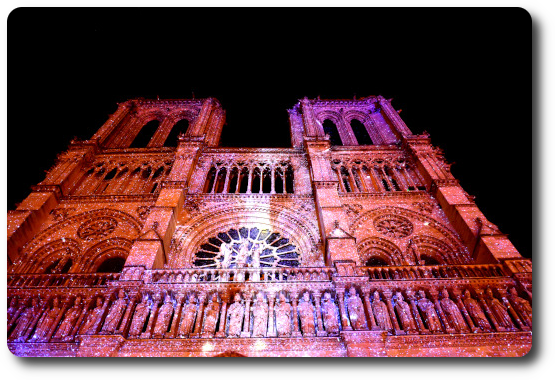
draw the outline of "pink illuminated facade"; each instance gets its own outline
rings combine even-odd
[[[17,209],[8,213],[8,347],[17,356],[524,356],[532,345],[532,265],[484,215],[454,177],[439,148],[432,146],[428,135],[413,135],[389,101],[379,95],[356,100],[301,99],[289,112],[291,148],[225,148],[218,145],[226,114],[216,99],[184,100],[130,100],[120,104],[117,110],[89,141],[74,141]]]

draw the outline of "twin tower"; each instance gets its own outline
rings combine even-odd
[[[379,95],[353,100],[301,99],[289,112],[291,148],[232,148],[218,146],[226,113],[215,98],[192,100],[126,100],[89,141],[74,141],[21,204],[8,215],[8,346],[18,356],[33,356],[341,356],[523,356],[531,347],[532,262],[522,257],[495,225],[491,224],[452,175],[440,149],[431,145],[429,135],[413,135],[388,100]]]

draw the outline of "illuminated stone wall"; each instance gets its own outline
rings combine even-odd
[[[413,135],[386,98],[373,96],[357,100],[301,99],[289,112],[292,146],[288,148],[225,148],[218,145],[226,114],[216,99],[190,100],[133,100],[125,101],[89,141],[74,141],[17,209],[8,212],[8,347],[18,356],[522,356],[531,349],[532,309],[532,262],[522,257],[495,225],[491,224],[453,177],[440,149],[431,145],[429,135]]]

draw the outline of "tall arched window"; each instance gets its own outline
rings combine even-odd
[[[365,126],[358,120],[356,119],[352,119],[351,122],[351,127],[359,145],[372,145],[373,143],[367,131]]]
[[[189,126],[189,121],[186,119],[182,119],[173,125],[173,126],[169,134],[164,143],[164,146],[169,147],[177,147],[178,137],[180,133],[186,133],[187,130]]]
[[[329,135],[330,137],[330,141],[332,145],[339,145],[339,146],[343,145],[338,131],[336,126],[331,120],[327,119],[326,119],[323,124],[324,133]]]
[[[123,269],[126,259],[121,257],[111,257],[113,258],[109,258],[102,262],[96,271],[96,273],[119,273]]]
[[[160,123],[158,120],[154,119],[145,124],[141,129],[131,144],[129,148],[135,148],[146,147],[150,141],[152,137],[158,128]]]

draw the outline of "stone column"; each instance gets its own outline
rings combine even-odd
[[[226,294],[222,294],[221,297],[221,303],[220,314],[219,327],[218,331],[215,336],[216,337],[225,337],[226,324],[227,318],[227,305],[229,302],[229,296]]]
[[[471,331],[475,333],[479,332],[480,330],[479,328],[475,326],[470,315],[469,314],[461,298],[461,293],[459,289],[453,289],[452,293],[455,298],[458,307],[466,321]]]
[[[174,314],[170,330],[169,332],[165,334],[165,337],[172,338],[174,338],[177,332],[177,331],[181,317],[182,309],[185,296],[185,294],[181,291],[179,291],[176,295],[175,297],[176,301],[176,309],[174,310]]]
[[[275,324],[275,317],[274,310],[275,300],[276,296],[275,293],[268,293],[269,307],[269,312],[268,325],[267,336],[270,337],[276,337],[277,335]]]
[[[252,179],[254,168],[249,167],[248,170],[249,168],[248,174],[247,189],[246,193],[249,194],[251,194],[252,183]]]
[[[146,339],[150,338],[152,333],[152,329],[154,328],[155,321],[160,303],[161,299],[161,295],[159,293],[155,293],[152,297],[153,302],[152,307],[150,314],[149,320],[147,326],[146,331],[140,335],[141,340],[142,339]]]
[[[366,289],[362,289],[364,305],[366,309],[367,313],[367,318],[370,322],[370,330],[375,331],[380,329],[375,320],[375,319],[372,307],[369,296],[370,294],[370,289]]]
[[[503,327],[499,326],[499,325],[487,303],[484,298],[483,290],[478,288],[479,289],[475,289],[476,294],[479,301],[490,320],[492,322],[494,326],[496,331],[501,332],[505,331],[507,330]]]
[[[272,164],[271,169],[271,194],[275,194],[276,193],[275,188],[275,168]],[[284,185],[283,183],[284,187],[285,187],[285,182]]]
[[[396,315],[394,309],[392,305],[392,294],[391,290],[383,290],[382,293],[386,301],[386,304],[392,324],[396,332],[398,333],[402,330],[401,329],[397,320]]]
[[[137,301],[139,297],[137,292],[130,292],[130,301],[126,308],[124,315],[119,328],[114,332],[123,336],[124,336],[129,326],[128,326],[130,322],[132,314],[133,311],[136,305]]]
[[[244,323],[243,330],[241,334],[241,337],[250,337],[250,303],[252,298],[252,294],[249,292],[245,292],[244,294],[245,302],[245,306]]]
[[[299,320],[297,306],[298,302],[297,297],[298,299],[298,294],[296,293],[291,293],[290,297],[292,302],[293,316],[293,326],[292,337],[301,337],[302,335],[300,331],[299,324]]]
[[[312,293],[314,298],[315,304],[317,323],[317,328],[318,330],[316,334],[318,336],[327,336],[327,334],[323,326],[323,325],[320,300],[321,300],[321,295],[319,291],[315,291]]]
[[[345,293],[345,289],[339,288],[341,289],[336,289],[337,298],[339,305],[340,312],[341,318],[341,322],[343,330],[349,331],[354,329],[350,326],[350,324],[349,319],[347,315],[344,301]]]
[[[444,328],[446,333],[455,333],[456,331],[454,327],[453,327],[443,311],[439,302],[439,292],[435,289],[431,289],[429,292],[436,309],[438,316],[443,323]]]
[[[501,296],[502,301],[505,306],[513,319],[515,320],[520,330],[529,330],[529,328],[525,325],[524,324],[518,316],[518,315],[515,309],[513,308],[508,299],[508,294],[506,289],[498,289],[498,291]]]
[[[414,293],[410,288],[406,292],[407,297],[411,306],[412,311],[419,331],[422,334],[428,334],[430,333],[429,329],[427,329],[422,320],[416,304]]]
[[[204,307],[205,307],[204,303],[206,299],[206,293],[202,292],[198,297],[199,307],[197,312],[197,316],[196,321],[193,332],[193,333],[189,335],[193,337],[198,337],[200,336],[203,318],[204,312]]]

